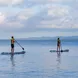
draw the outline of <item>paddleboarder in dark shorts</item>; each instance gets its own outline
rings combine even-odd
[[[59,37],[57,40],[57,52],[60,51],[61,42]]]
[[[13,35],[11,38],[11,52],[13,55],[14,51],[14,43],[15,41]]]

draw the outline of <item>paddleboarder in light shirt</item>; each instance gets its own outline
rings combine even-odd
[[[14,51],[14,46],[15,40],[13,36],[11,38],[11,52],[13,55]]]
[[[57,40],[57,52],[60,51],[61,42],[59,37]]]

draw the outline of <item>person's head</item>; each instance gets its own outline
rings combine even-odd
[[[59,38],[58,39],[59,41]]]
[[[15,38],[13,36],[10,38]]]

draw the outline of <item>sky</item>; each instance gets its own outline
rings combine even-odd
[[[12,36],[14,36],[16,38],[20,38],[37,37],[45,37],[62,36],[78,36],[78,0],[0,0],[0,39],[9,38]]]

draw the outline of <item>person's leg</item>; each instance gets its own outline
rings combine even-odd
[[[59,57],[60,55],[61,51],[60,48],[60,44],[59,46]]]
[[[57,46],[57,53],[58,51],[58,44]]]
[[[14,47],[13,49],[13,54],[14,52]]]
[[[12,43],[11,45],[11,54],[12,52]]]
[[[57,56],[59,52],[59,46],[57,44]]]
[[[13,51],[13,45],[11,43],[11,54]]]
[[[11,53],[13,53],[13,48],[11,48]]]
[[[14,52],[14,45],[12,43],[12,50],[11,51],[13,55]]]
[[[13,45],[13,54],[14,52],[14,43]]]
[[[59,46],[59,53],[60,51],[60,44]]]
[[[11,47],[11,51],[12,53],[12,49]]]

